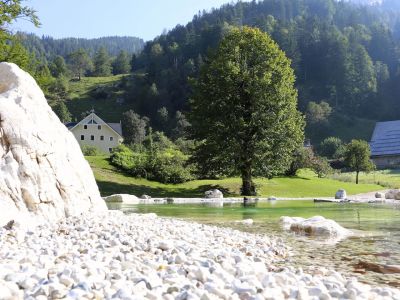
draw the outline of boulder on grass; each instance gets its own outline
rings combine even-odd
[[[33,220],[40,222],[49,221],[55,221],[65,217],[77,215],[88,211],[107,210],[105,203],[101,197],[90,166],[84,158],[79,145],[75,138],[60,121],[48,104],[43,93],[33,78],[27,73],[20,69],[17,65],[3,62],[0,66],[0,226],[7,224],[12,220],[24,223]]]
[[[205,193],[205,198],[210,199],[220,199],[224,198],[223,194],[220,190],[216,189],[211,190],[207,191]]]
[[[305,235],[312,236],[320,236],[330,238],[330,237],[339,238],[348,236],[352,234],[351,231],[341,226],[333,220],[327,219],[321,216],[317,216],[307,219],[296,217],[281,217],[281,222],[284,228],[293,232]]]
[[[106,197],[102,198],[104,199],[106,203],[114,203],[133,204],[139,204],[139,200],[140,201],[136,196],[127,194],[116,194]]]

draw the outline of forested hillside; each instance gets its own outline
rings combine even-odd
[[[169,32],[146,44],[143,51],[134,61],[134,71],[144,76],[135,76],[130,98],[136,110],[152,119],[157,118],[159,109],[165,107],[169,113],[179,110],[188,111],[188,101],[191,92],[188,78],[196,76],[209,51],[216,47],[223,36],[233,26],[247,25],[257,27],[270,34],[290,58],[297,77],[296,84],[299,91],[299,107],[307,116],[308,125],[307,130],[308,136],[317,139],[328,136],[334,132],[333,123],[355,122],[357,117],[379,120],[394,119],[400,118],[399,85],[400,38],[399,13],[393,10],[388,10],[383,6],[363,6],[331,0],[266,0],[232,4],[228,4],[219,9],[197,15],[185,26],[179,25]]]
[[[69,54],[82,48],[92,57],[103,46],[111,56],[117,56],[122,50],[130,54],[137,54],[143,49],[144,43],[142,39],[135,37],[121,37],[117,36],[111,37],[104,37],[92,39],[76,38],[69,38],[57,39],[47,36],[39,37],[33,34],[28,34],[19,32],[17,35],[25,47],[37,57],[44,57],[50,59],[58,55],[63,56],[65,59]]]

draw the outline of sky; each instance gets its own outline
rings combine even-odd
[[[217,8],[226,3],[231,2],[230,0],[111,0],[25,0],[24,4],[35,9],[42,24],[40,28],[36,28],[27,21],[19,21],[11,26],[12,30],[51,36],[56,38],[71,37],[93,38],[105,36],[135,36],[148,41],[161,34],[164,29],[170,30],[178,24],[184,25],[190,21],[196,13],[204,9],[208,11],[212,8]]]

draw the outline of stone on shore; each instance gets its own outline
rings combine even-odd
[[[224,198],[223,194],[220,190],[216,189],[212,189],[214,190],[210,190],[205,192],[205,196],[203,196],[207,199],[220,199]]]
[[[31,219],[38,222],[47,221],[55,221],[65,217],[78,215],[89,210],[106,210],[106,206],[100,195],[92,172],[89,165],[84,158],[76,139],[60,121],[48,104],[43,93],[33,78],[27,73],[14,64],[2,62],[0,66],[0,226],[7,224],[12,220],[24,223]]]
[[[339,199],[343,200],[347,198],[347,194],[345,190],[343,189],[341,189],[337,191],[335,195],[335,199]]]
[[[398,189],[392,189],[394,190],[390,190],[385,194],[385,198],[387,199],[391,199],[400,200],[400,190]]]
[[[139,204],[140,202],[140,201],[136,196],[128,194],[116,194],[106,197],[102,198],[104,199],[106,203],[114,203],[133,204]]]
[[[282,224],[284,228],[293,232],[310,236],[316,236],[342,238],[351,235],[352,233],[351,231],[341,226],[333,220],[327,219],[321,216],[317,216],[307,219],[296,217],[285,217],[280,218]]]
[[[381,192],[377,192],[375,195],[375,198],[378,199],[385,199],[385,194]]]

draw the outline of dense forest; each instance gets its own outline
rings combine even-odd
[[[45,57],[49,59],[53,58],[58,55],[63,56],[65,59],[71,53],[83,48],[90,56],[94,56],[97,51],[103,46],[111,56],[117,56],[122,50],[130,54],[137,54],[143,49],[144,43],[142,39],[135,37],[120,37],[116,36],[112,37],[105,37],[92,39],[76,38],[67,38],[57,39],[47,36],[42,36],[41,38],[33,34],[29,34],[18,32],[16,35],[25,47],[37,57]]]
[[[320,139],[329,135],[329,119],[339,116],[348,118],[361,117],[376,120],[400,119],[399,85],[400,33],[399,13],[391,8],[397,3],[385,2],[381,5],[367,6],[332,0],[265,0],[223,5],[220,9],[200,13],[186,26],[179,25],[169,32],[160,36],[146,44],[141,54],[134,58],[133,68],[136,74],[130,98],[136,110],[152,119],[157,117],[159,109],[165,107],[168,112],[187,111],[191,91],[188,78],[197,76],[200,67],[225,34],[233,26],[247,25],[257,27],[271,35],[291,60],[297,79],[296,84],[299,91],[299,107],[308,117],[308,134],[311,138]]]

